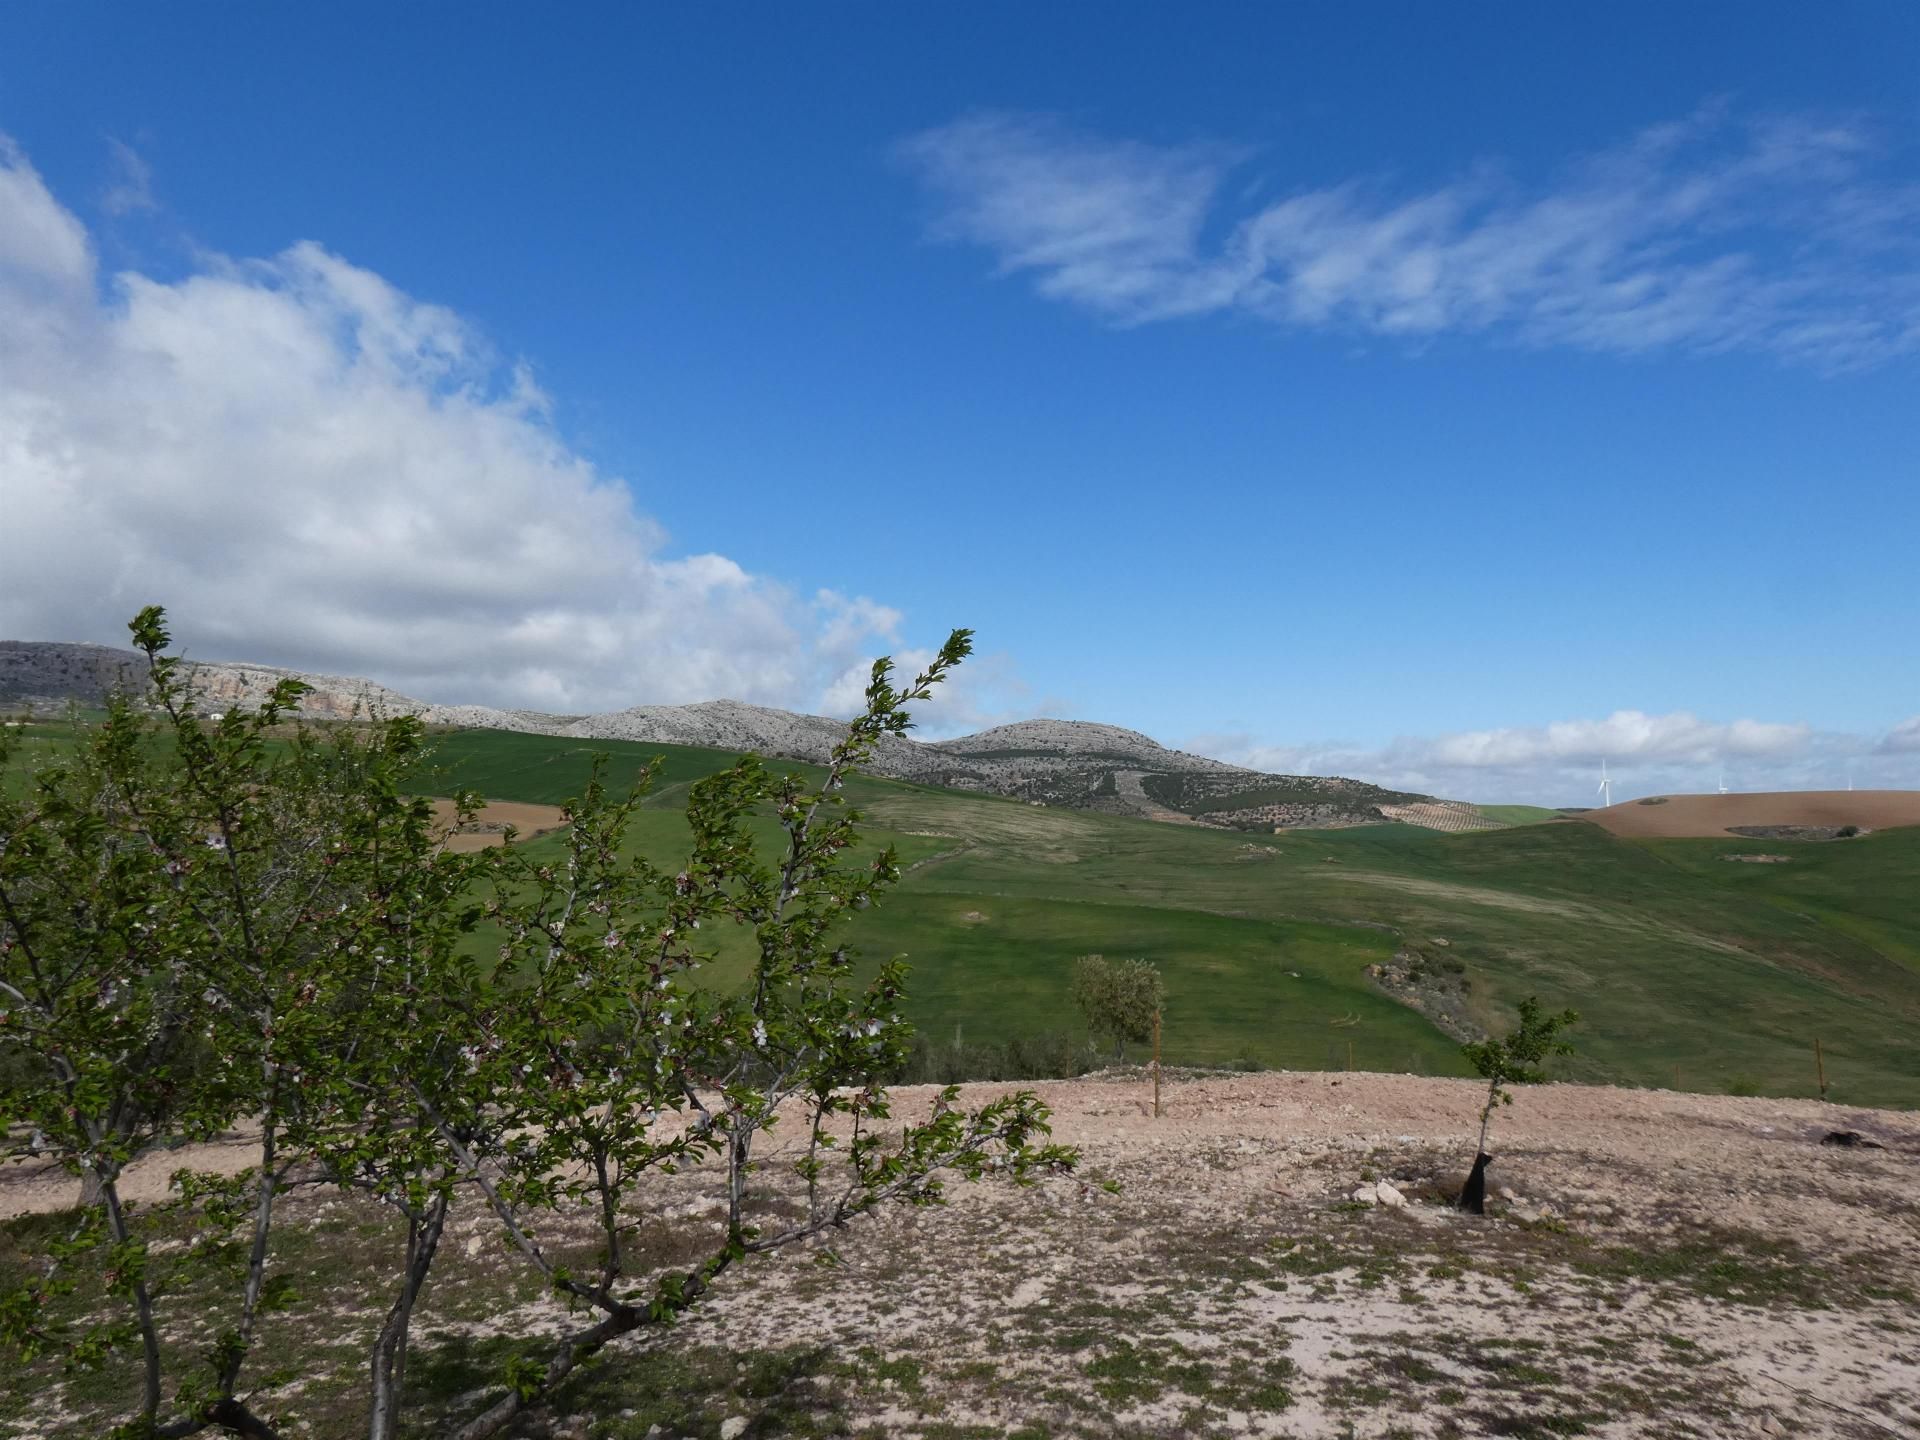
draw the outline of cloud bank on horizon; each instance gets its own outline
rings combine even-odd
[[[1913,756],[1920,756],[1920,715],[1904,721],[1879,738],[1818,731],[1803,723],[1709,721],[1684,710],[1658,715],[1623,709],[1601,719],[1420,737],[1402,737],[1379,747],[1340,744],[1266,745],[1247,735],[1200,736],[1185,747],[1259,769],[1282,773],[1343,774],[1393,787],[1482,802],[1511,801],[1551,804],[1592,804],[1603,760],[1613,778],[1616,797],[1712,791],[1721,783],[1739,791],[1912,787],[1917,779]]]
[[[1127,326],[1204,314],[1240,314],[1285,327],[1416,341],[1449,333],[1480,334],[1504,343],[1608,353],[1749,351],[1831,372],[1874,365],[1920,347],[1920,190],[1875,176],[1876,140],[1862,124],[1794,115],[1744,120],[1712,104],[1682,121],[1650,128],[1538,185],[1523,185],[1490,163],[1440,186],[1411,190],[1366,176],[1237,207],[1225,191],[1253,152],[1212,145],[1155,145],[1079,132],[1044,114],[979,112],[905,139],[898,152],[934,200],[933,235],[991,251],[1002,274],[1029,274],[1038,292]]]
[[[855,696],[873,653],[901,649],[901,615],[885,605],[828,591],[803,596],[716,553],[669,556],[660,528],[636,509],[627,487],[569,448],[549,421],[549,402],[524,366],[503,366],[471,324],[308,241],[262,261],[208,257],[171,284],[129,271],[101,283],[94,239],[16,148],[0,137],[0,487],[5,493],[5,570],[0,585],[0,636],[126,643],[125,622],[142,604],[164,602],[191,653],[369,676],[424,698],[568,711],[728,698],[813,710]],[[154,207],[150,171],[132,148],[113,141],[115,185],[101,200],[110,215]],[[965,685],[947,706],[957,720],[970,712]]]

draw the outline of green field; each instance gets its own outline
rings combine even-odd
[[[1258,837],[1133,820],[865,778],[849,787],[875,838],[896,842],[912,870],[850,937],[871,962],[902,952],[913,962],[912,1015],[931,1035],[989,1042],[1079,1027],[1066,988],[1072,957],[1090,951],[1147,957],[1163,968],[1169,989],[1168,1060],[1320,1069],[1353,1059],[1362,1068],[1462,1074],[1457,1047],[1422,1017],[1379,991],[1362,972],[1407,945],[1463,963],[1478,1018],[1498,1025],[1527,993],[1583,1012],[1572,1078],[1654,1085],[1700,1089],[1811,1094],[1813,1038],[1823,1041],[1835,1101],[1920,1105],[1920,911],[1912,902],[1920,866],[1920,829],[1888,831],[1844,843],[1793,845],[1791,865],[1727,864],[1720,856],[1768,847],[1744,840],[1629,842],[1571,821],[1452,836],[1401,825]],[[607,753],[619,778],[658,753],[666,762],[634,843],[665,861],[678,853],[687,783],[732,757],[685,747],[577,741],[494,732],[454,732],[440,739],[441,779],[497,798],[553,803],[576,791],[594,753]],[[722,974],[744,963],[744,952],[730,949]]]
[[[1483,804],[1472,807],[1480,813],[1509,826],[1534,824],[1563,818],[1562,812],[1545,807],[1517,804]]]

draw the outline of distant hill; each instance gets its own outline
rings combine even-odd
[[[1625,838],[1659,838],[1739,836],[1750,838],[1835,839],[1843,828],[1861,832],[1920,824],[1920,791],[1797,791],[1655,796],[1579,813],[1578,818]]]
[[[1346,778],[1275,775],[1167,748],[1140,732],[1092,722],[1036,718],[930,744],[894,736],[883,740],[869,769],[888,778],[1015,797],[1040,804],[1254,832],[1403,822],[1447,831],[1492,825],[1469,808]],[[428,724],[578,738],[673,744],[822,763],[845,729],[841,721],[722,699],[690,705],[641,705],[599,715],[562,715],[420,701],[368,680],[228,662],[196,662],[191,678],[208,709],[259,704],[283,678],[299,678],[314,687],[303,703],[303,713],[337,720],[371,712],[418,714]],[[138,686],[145,662],[135,651],[93,645],[0,641],[0,708],[50,709],[72,702],[97,706],[117,687]]]

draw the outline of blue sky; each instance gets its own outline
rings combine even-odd
[[[932,723],[949,730],[1041,712],[1104,720],[1268,767],[1355,773],[1477,798],[1583,799],[1605,754],[1625,795],[1678,787],[1920,783],[1914,547],[1920,428],[1920,12],[1900,6],[957,7],[254,8],[28,7],[9,14],[0,79],[0,491],[6,503],[0,634],[109,640],[138,603],[168,601],[197,652],[368,673],[427,697],[580,709],[722,696],[834,709],[862,659],[974,626],[984,655]]]

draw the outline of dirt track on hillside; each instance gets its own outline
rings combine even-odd
[[[1835,827],[1854,825],[1866,831],[1920,824],[1920,791],[1805,791],[1670,796],[1623,802],[1604,809],[1585,812],[1578,817],[1625,838],[1677,838],[1726,836],[1732,827]]]

